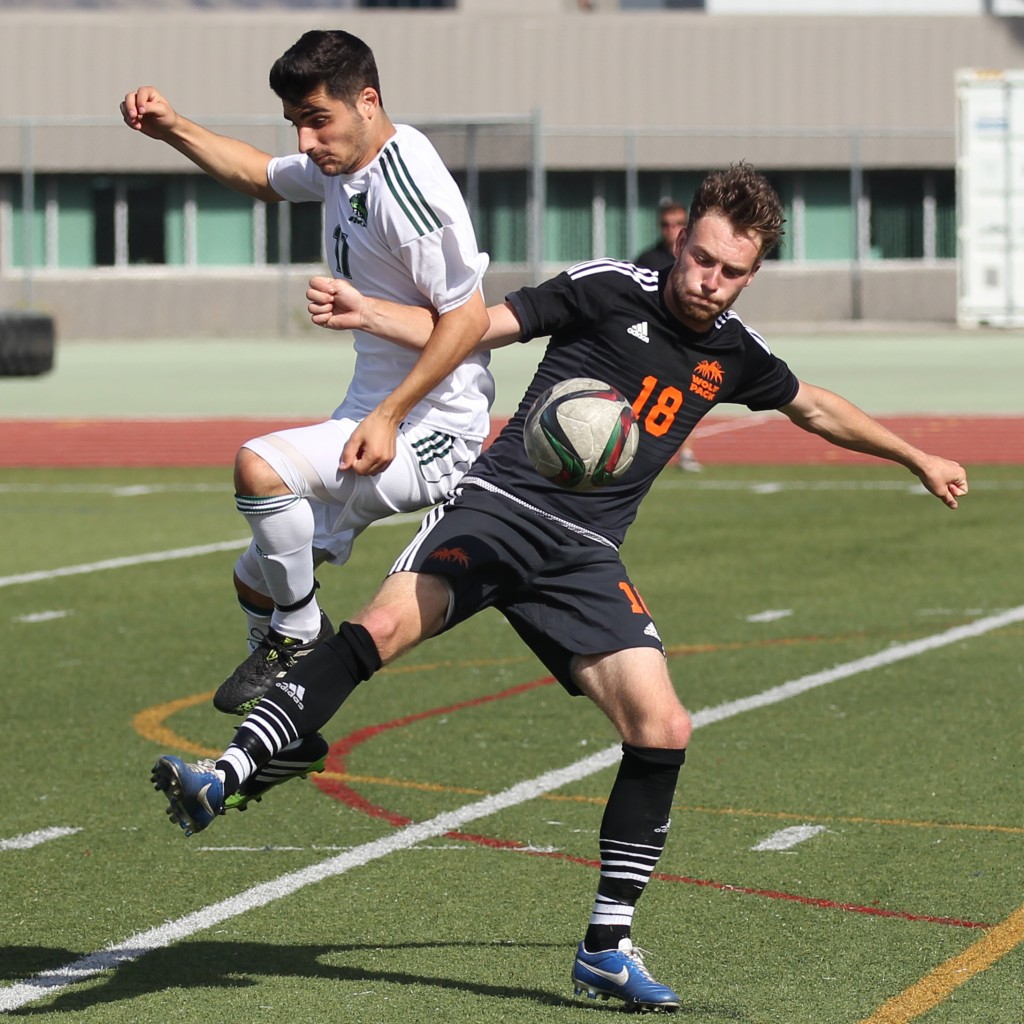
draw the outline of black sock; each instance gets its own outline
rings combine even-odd
[[[315,733],[332,718],[359,683],[369,678],[382,664],[373,638],[362,625],[343,622],[335,635],[317,645],[311,652],[298,660],[268,691],[238,729],[233,744],[246,752],[258,769],[287,745],[300,737]]]
[[[685,750],[636,747],[623,743],[623,757],[605,809],[600,831],[601,875],[594,907],[584,940],[584,948],[591,952],[616,948],[621,939],[630,937],[633,911],[663,851],[669,828],[671,807],[681,766],[685,759]]]

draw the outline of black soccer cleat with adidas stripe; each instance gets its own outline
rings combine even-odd
[[[300,658],[307,654],[318,644],[333,635],[334,629],[328,617],[321,610],[321,626],[317,637],[307,642],[284,636],[271,628],[255,649],[218,688],[213,699],[214,707],[227,714],[244,715],[248,714],[276,681]]]

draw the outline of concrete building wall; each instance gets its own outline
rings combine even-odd
[[[424,11],[280,12],[148,12],[137,17],[120,12],[0,12],[0,117],[114,115],[123,92],[143,83],[160,86],[180,110],[196,118],[275,115],[280,108],[265,82],[271,62],[307,28],[342,26],[369,41],[377,54],[386,106],[394,117],[405,120],[523,114],[539,109],[549,130],[564,126],[745,129],[755,126],[784,130],[871,128],[950,130],[954,125],[953,76],[958,67],[1024,67],[1024,19],[987,17],[713,16],[689,11],[495,14]]]
[[[306,29],[341,26],[368,40],[378,56],[386,108],[399,121],[541,113],[548,168],[622,167],[623,131],[638,128],[637,153],[641,168],[703,168],[745,157],[764,169],[845,168],[850,162],[850,133],[865,132],[858,156],[866,167],[952,168],[954,161],[954,72],[960,67],[1024,67],[1024,19],[986,16],[715,16],[693,11],[582,10],[561,0],[489,3],[467,0],[460,11],[186,10],[0,10],[0,172],[21,172],[19,117],[115,116],[123,92],[147,82],[159,86],[181,111],[199,120],[276,115],[278,106],[265,81],[272,61]],[[253,269],[235,274],[187,275],[167,270],[36,272],[29,282],[15,274],[0,279],[0,308],[42,304],[56,315],[65,336],[223,335],[304,330],[302,267],[288,272]],[[744,313],[754,320],[922,319],[951,321],[955,315],[955,266],[922,264],[878,267],[772,265],[744,299]],[[117,126],[57,130],[34,155],[42,170],[183,171],[192,165],[167,148]],[[282,128],[251,127],[245,137],[272,151],[286,151],[293,137]],[[513,268],[490,274],[487,297],[494,302],[525,279]],[[280,289],[290,289],[294,314],[281,318]]]

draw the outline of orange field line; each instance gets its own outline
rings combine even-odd
[[[956,989],[997,962],[1024,942],[1024,906],[1021,906],[1000,923],[989,928],[981,938],[961,953],[948,960],[896,996],[888,1000],[869,1017],[863,1019],[859,1024],[906,1024],[940,1004]]]

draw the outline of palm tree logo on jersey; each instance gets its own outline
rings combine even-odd
[[[714,401],[724,379],[724,371],[722,365],[716,360],[703,359],[698,362],[693,371],[689,391],[710,401]]]
[[[720,384],[724,378],[723,368],[717,360],[705,360],[700,361],[695,368],[694,373],[699,375],[710,381]]]

